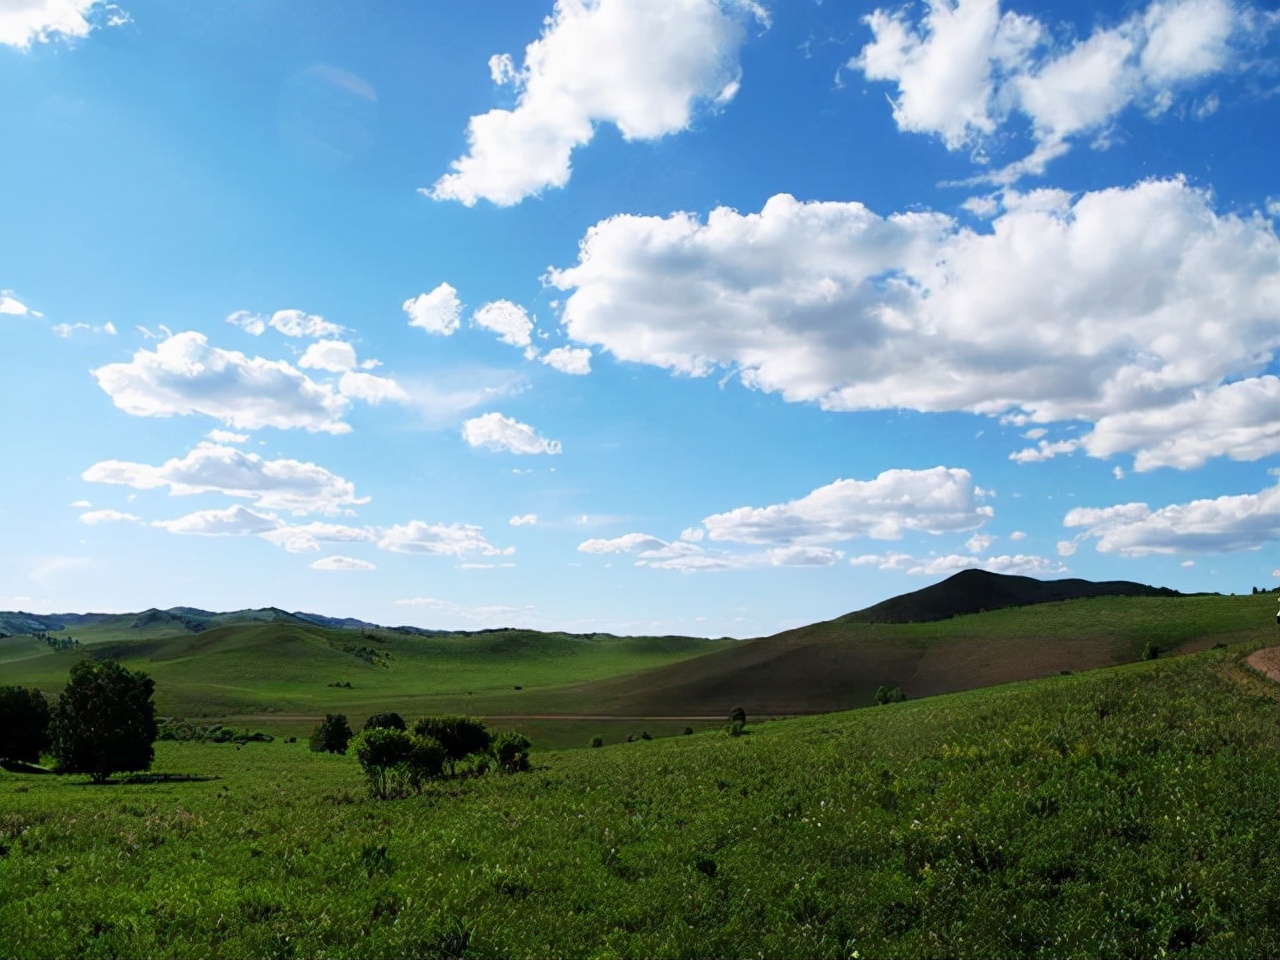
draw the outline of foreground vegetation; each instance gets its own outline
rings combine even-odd
[[[1274,830],[1280,778],[1274,688],[1245,675],[1235,648],[835,715],[754,725],[735,738],[721,732],[536,756],[533,772],[427,783],[421,795],[386,801],[370,799],[356,758],[308,751],[306,744],[157,742],[155,770],[198,777],[93,786],[79,778],[0,774],[0,955],[30,957],[728,956],[1275,956],[1280,954],[1280,835]]]

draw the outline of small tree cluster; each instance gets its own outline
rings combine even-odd
[[[418,794],[427,780],[441,776],[446,751],[438,741],[430,737],[411,735],[407,731],[390,727],[375,727],[364,731],[352,740],[351,748],[367,777],[371,794],[378,799],[407,794],[411,790]]]
[[[149,769],[154,756],[153,745],[158,733],[153,700],[154,682],[145,673],[130,670],[111,660],[102,661],[82,660],[72,667],[67,684],[52,714],[49,730],[51,746],[61,772],[89,773],[95,782],[103,782],[115,772]]]
[[[491,752],[500,769],[508,773],[512,773],[529,770],[529,760],[530,740],[522,734],[512,731],[502,731],[494,735],[491,742]]]
[[[484,754],[490,749],[491,737],[481,721],[461,716],[439,715],[422,717],[415,722],[413,732],[416,736],[434,739],[442,745],[451,775],[455,772],[457,762],[472,754]]]
[[[907,697],[900,687],[897,686],[890,688],[881,684],[876,693],[875,700],[878,705],[901,702],[905,701]]]
[[[366,720],[363,730],[368,731],[375,729],[393,729],[403,731],[407,731],[407,724],[399,714],[394,712],[386,712],[373,715]]]
[[[745,730],[746,720],[746,714],[744,708],[740,707],[736,707],[729,715],[728,722],[724,728],[726,733],[730,736],[734,737],[741,736]]]
[[[346,753],[353,733],[344,714],[326,714],[325,719],[318,724],[309,738],[310,749],[314,752]]]
[[[9,686],[0,688],[0,758],[37,764],[41,754],[50,744],[48,732],[51,716],[50,708],[44,696],[38,689]]]

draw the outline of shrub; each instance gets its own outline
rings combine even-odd
[[[445,750],[438,740],[425,736],[414,736],[406,762],[406,781],[419,794],[426,780],[441,776],[445,759]]]
[[[891,703],[904,702],[907,698],[900,687],[889,688],[883,685],[877,689],[875,700],[877,704],[882,705]]]
[[[433,738],[439,742],[452,772],[457,762],[470,754],[487,752],[490,745],[490,735],[481,721],[461,716],[438,715],[422,717],[414,723],[414,735]]]
[[[743,734],[745,726],[743,722],[735,720],[731,720],[724,728],[726,734],[732,737],[737,737]]]
[[[104,781],[116,772],[150,769],[153,758],[157,727],[153,700],[154,682],[145,673],[130,670],[111,660],[101,661],[83,660],[72,666],[67,684],[53,712],[49,729],[52,750],[62,772],[90,774],[96,783]]]
[[[374,729],[393,729],[403,731],[407,730],[407,724],[398,713],[392,712],[374,714],[366,720],[363,730],[368,731]]]
[[[689,726],[686,726],[683,731],[683,735],[692,735],[694,732],[693,728]]]
[[[522,734],[512,731],[505,731],[494,734],[491,744],[491,754],[503,772],[512,773],[529,769],[529,752],[531,745],[530,740]]]
[[[406,731],[389,728],[374,728],[365,730],[351,741],[351,748],[368,779],[371,794],[378,799],[387,798],[395,768],[407,762],[413,746],[413,739]]]
[[[315,752],[345,753],[353,733],[344,714],[326,714],[325,719],[319,723],[311,735],[309,741],[310,749]]]
[[[1147,661],[1157,659],[1160,653],[1160,649],[1154,642],[1148,642],[1145,646],[1142,652],[1142,660]]]
[[[589,742],[589,747],[594,748],[598,748],[603,747],[604,743],[603,737],[599,735],[594,735]]]
[[[736,707],[731,712],[728,719],[732,723],[736,722],[745,725],[747,718],[744,708],[740,707]]]
[[[11,686],[0,688],[0,757],[37,764],[41,754],[50,744],[48,732],[51,714],[47,701],[39,690]]]

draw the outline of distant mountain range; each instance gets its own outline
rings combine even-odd
[[[310,624],[331,629],[361,630],[366,629],[391,629],[408,634],[431,636],[451,632],[406,626],[388,628],[355,618],[338,618],[304,612],[289,612],[273,607],[218,613],[191,607],[173,607],[168,609],[153,608],[137,613],[110,614],[106,613],[62,613],[45,615],[22,612],[0,612],[0,636],[68,631],[86,627],[112,627],[119,630],[140,630],[169,627],[180,633],[198,633],[225,626],[273,622]]]

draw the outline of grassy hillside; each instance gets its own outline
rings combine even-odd
[[[734,740],[719,733],[536,756],[533,773],[440,783],[420,797],[382,803],[365,798],[353,759],[309,754],[301,744],[158,745],[157,771],[214,777],[204,781],[82,786],[73,778],[0,774],[0,955],[33,958],[77,956],[360,957],[734,956],[841,957],[1272,957],[1280,955],[1280,835],[1274,828],[1280,785],[1275,688],[1243,674],[1236,649],[826,716],[767,723]]]
[[[720,650],[735,642],[676,637],[623,638],[512,630],[422,637],[385,630],[367,631],[333,630],[298,622],[252,622],[175,636],[148,637],[149,626],[134,640],[102,640],[76,650],[57,652],[28,636],[0,639],[0,661],[7,684],[35,685],[52,695],[61,689],[71,664],[80,656],[113,657],[132,668],[143,669],[155,680],[160,714],[190,717],[242,717],[257,727],[300,733],[326,712],[344,712],[357,724],[372,713],[393,709],[410,715],[443,711],[476,711],[481,700],[498,713],[525,713],[524,700],[552,687],[640,671]]]
[[[1139,658],[1147,643],[1154,643],[1167,653],[1202,649],[1216,642],[1268,641],[1275,635],[1274,600],[1269,596],[1210,596],[1166,597],[1109,596],[1016,607],[925,623],[862,623],[843,618],[740,644],[689,662],[657,668],[640,675],[611,678],[547,694],[544,706],[566,709],[575,702],[592,703],[601,713],[665,715],[698,710],[720,716],[739,704],[751,715],[783,715],[848,709],[871,704],[879,685],[899,686],[913,698],[1131,662]]]

